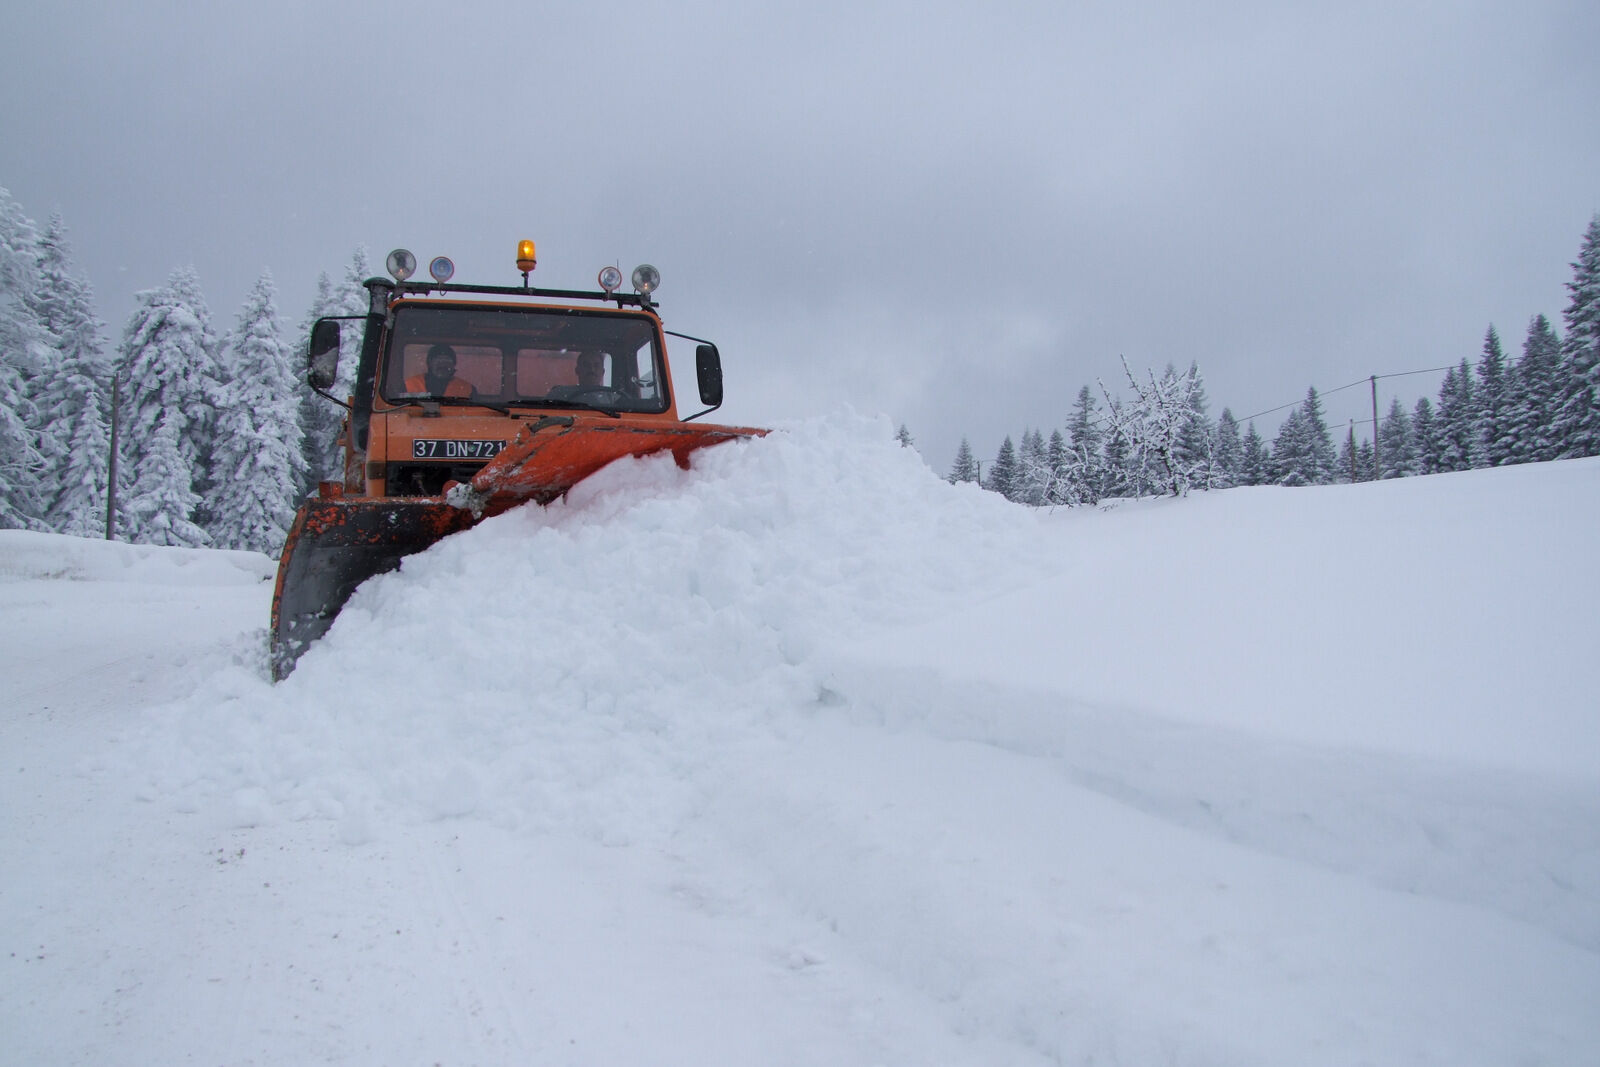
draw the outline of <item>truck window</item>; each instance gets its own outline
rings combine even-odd
[[[433,344],[448,343],[457,353],[456,376],[471,384],[473,398],[494,403],[540,402],[554,407],[567,398],[617,410],[658,412],[667,408],[655,320],[635,313],[519,307],[453,307],[418,303],[399,305],[380,376],[384,399],[400,400],[408,393],[406,382],[423,373],[427,351]],[[600,382],[580,383],[579,362],[586,355],[591,369],[598,357],[601,367]]]

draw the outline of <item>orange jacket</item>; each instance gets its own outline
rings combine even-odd
[[[472,388],[470,384],[461,378],[452,378],[441,395],[449,397],[470,398],[472,394]],[[424,375],[415,375],[404,380],[407,393],[428,393]]]

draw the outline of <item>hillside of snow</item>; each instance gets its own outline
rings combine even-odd
[[[1600,720],[1591,659],[1600,642],[1600,459],[1349,486],[1243,489],[1040,513],[938,478],[879,421],[839,414],[704,452],[683,472],[667,458],[617,463],[548,508],[523,507],[454,537],[366,585],[285,682],[268,682],[264,648],[272,560],[0,531],[0,753],[0,1034],[14,1063],[863,1064],[1591,1064],[1600,1043]]]

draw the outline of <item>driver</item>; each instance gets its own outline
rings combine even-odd
[[[438,343],[429,347],[426,356],[426,372],[406,378],[405,387],[408,393],[447,397],[468,398],[472,397],[472,386],[466,380],[455,377],[457,358],[454,349],[448,344]]]

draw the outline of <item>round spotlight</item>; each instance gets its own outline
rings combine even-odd
[[[661,281],[659,271],[650,264],[641,264],[632,272],[632,283],[635,291],[647,296],[658,288]]]
[[[454,264],[448,257],[438,256],[431,260],[429,266],[430,274],[436,282],[443,284],[448,281],[454,275]]]
[[[598,279],[599,286],[608,294],[614,292],[621,284],[623,279],[620,270],[614,266],[606,266],[599,272]]]
[[[399,282],[403,282],[413,275],[416,269],[417,263],[415,256],[408,250],[400,248],[390,252],[386,261],[386,266],[390,274]]]

